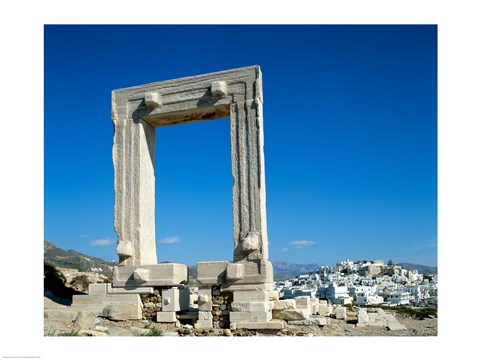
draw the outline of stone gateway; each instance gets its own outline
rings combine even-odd
[[[179,301],[174,297],[181,293],[170,290],[188,282],[187,266],[182,264],[157,264],[155,240],[155,160],[155,127],[160,127],[230,117],[231,154],[233,182],[233,261],[211,262],[202,262],[197,265],[199,291],[197,327],[212,327],[212,288],[216,289],[232,298],[229,314],[229,321],[235,328],[283,328],[283,321],[272,321],[272,300],[278,300],[278,294],[273,291],[273,269],[268,257],[268,240],[266,218],[264,155],[262,78],[259,65],[138,86],[112,91],[112,118],[115,128],[113,151],[115,199],[114,225],[118,238],[119,265],[114,270],[113,286],[127,289],[159,286],[170,292],[171,301]],[[163,315],[159,318],[175,318]]]

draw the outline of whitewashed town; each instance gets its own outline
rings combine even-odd
[[[307,296],[326,300],[332,304],[345,305],[351,304],[362,307],[379,305],[386,306],[422,306],[437,307],[437,274],[422,274],[415,270],[409,270],[390,262],[386,265],[383,260],[359,261],[344,260],[339,262],[334,266],[321,266],[316,273],[303,274],[288,280],[275,282],[275,289],[279,291],[281,299],[292,299],[299,296]]]

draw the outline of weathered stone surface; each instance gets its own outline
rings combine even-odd
[[[104,332],[92,330],[86,329],[82,330],[80,330],[78,331],[78,335],[85,336],[108,336],[108,334]]]
[[[211,311],[212,307],[212,299],[211,288],[209,287],[199,287],[198,292],[198,310],[201,311]]]
[[[127,304],[117,304],[107,305],[103,310],[103,317],[110,318],[108,319],[118,321],[121,320],[134,320],[138,319],[138,320],[142,319],[142,308],[140,304],[132,303]]]
[[[112,96],[112,118],[115,128],[113,155],[115,182],[115,215],[114,226],[118,236],[117,252],[120,258],[120,265],[143,265],[156,264],[154,200],[154,166],[155,126],[163,126],[221,118],[230,115],[232,152],[232,171],[234,179],[233,200],[234,248],[234,261],[247,257],[251,259],[268,259],[268,243],[266,227],[265,186],[263,143],[262,87],[260,67],[253,66],[244,68],[132,87],[113,91]]]
[[[145,93],[145,99],[144,97],[145,102],[145,106],[149,109],[151,109],[161,106],[161,95],[157,92],[151,92],[149,93]]]
[[[107,284],[107,294],[154,294],[154,290],[153,287],[112,287],[111,283]]]
[[[77,311],[88,311],[94,313],[99,316],[114,317],[119,317],[119,320],[125,316],[129,316],[128,319],[135,319],[142,318],[137,316],[138,310],[141,314],[143,305],[138,294],[109,294],[105,295],[73,295],[71,309]],[[105,307],[110,305],[118,306],[113,309],[111,308],[105,313]]]
[[[114,268],[113,287],[138,287],[173,286],[188,282],[187,266],[178,264],[156,264],[154,202],[154,167],[155,127],[209,120],[230,116],[231,151],[233,183],[233,235],[234,247],[233,262],[217,262],[199,263],[197,267],[199,285],[222,285],[222,292],[233,293],[235,303],[260,302],[279,300],[278,292],[273,291],[273,267],[268,258],[268,242],[266,222],[265,183],[263,141],[263,104],[261,71],[258,66],[244,68],[150,84],[117,90],[112,93],[112,118],[115,129],[113,152],[115,183],[115,217],[114,226],[118,236],[119,266]],[[169,305],[177,303],[175,296],[162,295],[162,312],[182,310],[183,306]],[[211,310],[212,301],[206,292],[198,296],[199,311]],[[225,313],[217,314],[217,322],[225,322]],[[270,310],[262,309],[263,317],[271,316]],[[173,274],[164,272],[173,266]],[[256,313],[251,306],[249,313]]]
[[[151,276],[150,275],[150,270],[147,268],[136,268],[134,271],[133,276],[134,280],[139,283],[145,283],[150,280]]]
[[[319,310],[319,305],[318,298],[311,298],[310,300],[311,314],[313,315],[317,315]]]
[[[168,323],[175,323],[177,320],[176,313],[174,312],[168,311],[162,311],[157,313],[157,322]]]
[[[199,283],[203,285],[211,285],[222,284],[227,286],[229,285],[233,285],[231,292],[236,284],[252,284],[254,285],[266,283],[273,283],[273,268],[272,263],[266,260],[260,259],[258,260],[233,262],[233,263],[223,261],[205,262],[197,263],[197,278]]]
[[[110,336],[132,336],[131,332],[126,329],[123,328],[118,326],[108,327],[107,334]]]
[[[243,312],[230,312],[230,321],[232,322],[236,322],[237,324],[240,322],[267,322],[271,320],[272,316],[271,312],[263,311],[247,311]]]
[[[234,302],[238,302],[237,303],[241,302],[262,301],[269,301],[269,294],[268,292],[260,291],[235,291],[233,297]]]
[[[396,318],[392,315],[388,314],[385,314],[384,317],[387,322],[387,327],[388,329],[393,331],[400,330],[405,330],[407,329],[404,325],[400,324]]]
[[[269,293],[269,297],[271,297],[270,293],[274,292],[279,293],[273,290],[274,287],[273,282],[258,282],[260,283],[244,284],[246,283],[232,284],[234,283],[229,284],[225,284],[221,285],[221,292],[223,293],[228,292],[233,293],[237,291],[256,291],[265,292]]]
[[[302,320],[297,320],[289,321],[288,323],[291,325],[310,326],[325,326],[327,322],[325,318],[323,317],[311,317],[313,318]]]
[[[114,267],[113,280],[113,287],[125,287],[127,288],[143,286],[147,287],[160,286],[175,286],[187,283],[188,281],[188,268],[186,265],[173,263],[162,263],[162,264],[135,266],[118,266]]]
[[[319,305],[318,308],[318,315],[325,316],[329,316],[332,314],[333,308],[331,305]]]
[[[273,290],[269,292],[269,300],[272,301],[278,301],[279,299],[279,291],[275,290]]]
[[[198,320],[212,320],[213,316],[211,311],[199,311],[198,314]]]
[[[169,288],[171,289],[162,289],[162,310],[168,312],[185,310],[189,308],[189,290],[187,289]]]
[[[104,326],[97,325],[96,327],[95,325],[95,330],[98,331],[106,332],[108,331],[108,327]]]
[[[195,329],[208,329],[213,328],[213,324],[212,320],[201,320],[199,319],[194,325]]]
[[[317,316],[319,317],[311,317],[310,320],[311,324],[315,326],[325,326],[327,323],[327,321],[325,317]]]
[[[311,308],[311,298],[308,296],[300,296],[295,298],[296,308],[299,309],[308,309],[310,312]]]
[[[82,305],[80,304],[89,305],[98,305],[102,304],[105,305],[116,304],[139,303],[141,304],[141,297],[137,294],[110,294],[105,296],[101,295],[72,295],[72,305]]]
[[[284,310],[275,310],[271,313],[273,313],[273,319],[288,320],[286,321],[293,320],[300,320],[309,319],[310,315],[310,311],[307,309],[288,309]]]
[[[70,308],[60,309],[61,308],[58,308],[54,309],[45,309],[44,312],[44,318],[51,320],[66,321],[71,321],[75,320],[78,314],[79,310],[75,310]]]
[[[257,259],[259,260],[243,261],[233,264],[241,264],[243,273],[241,279],[236,279],[230,281],[235,284],[256,284],[273,283],[273,266],[271,262],[264,259]],[[229,281],[226,282],[229,283]]]
[[[339,306],[338,305],[335,309],[335,315],[336,319],[341,319],[345,320],[347,316],[347,312],[345,307]]]
[[[177,337],[179,336],[178,332],[165,332],[164,331],[163,336],[168,337]]]
[[[273,305],[272,310],[276,310],[295,309],[296,307],[296,303],[294,299],[283,299],[285,300],[281,300],[273,301]]]
[[[226,279],[229,280],[239,280],[243,278],[244,276],[244,264],[240,262],[238,263],[232,263],[228,264],[226,271]]]
[[[150,332],[151,330],[152,329],[144,328],[134,327],[130,327],[130,331],[133,335],[138,336],[144,336]]]
[[[253,301],[251,302],[244,302],[240,303],[234,302],[231,303],[231,307],[232,311],[237,312],[241,312],[260,311],[267,312],[271,310],[272,308],[272,303],[268,301]]]
[[[249,329],[253,330],[258,329],[283,329],[285,326],[285,322],[280,320],[277,320],[273,319],[273,320],[266,322],[240,322],[234,323],[234,328],[237,329]],[[232,322],[231,325],[232,327]]]
[[[105,304],[72,304],[70,307],[72,310],[77,312],[82,311],[86,311],[93,312],[98,316],[103,316],[103,310],[105,306],[108,306]]]
[[[79,330],[83,330],[94,329],[95,325],[96,313],[92,312],[84,311],[79,311],[77,316],[75,320],[75,329]]]
[[[108,287],[109,284],[105,283],[96,283],[94,284],[89,284],[88,295],[100,295],[105,296],[107,295]]]
[[[201,262],[197,263],[197,279],[200,284],[207,285],[214,285],[221,284],[226,276],[227,266],[231,263],[227,261],[212,261],[210,262]]]
[[[368,324],[369,320],[369,317],[366,310],[364,309],[359,309],[357,315],[357,325],[361,326],[364,325]]]

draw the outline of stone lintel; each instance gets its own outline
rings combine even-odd
[[[200,284],[205,285],[213,285],[222,284],[224,280],[226,273],[226,269],[230,262],[228,261],[212,261],[210,262],[201,262],[197,263],[197,279]]]
[[[261,101],[262,95],[261,73],[259,66],[252,66],[242,68],[176,79],[127,88],[114,90],[111,96],[115,99],[114,106],[116,113],[129,110],[124,104],[139,101],[139,106],[133,109],[138,116],[153,126],[166,126],[197,121],[213,120],[219,118],[228,117],[230,104],[257,98]]]
[[[205,285],[223,285],[227,286],[242,285],[247,285],[252,284],[254,286],[267,283],[273,283],[273,267],[270,261],[266,260],[242,260],[244,261],[232,262],[225,261],[211,262],[201,262],[197,264],[197,278],[200,284]]]
[[[129,266],[127,265],[114,267],[113,282],[113,287],[125,287],[123,288],[140,287],[167,286],[176,286],[188,283],[188,268],[186,265],[173,263],[164,263],[160,264],[135,266]],[[140,281],[135,279],[135,273],[139,273],[138,269],[147,270],[141,272],[143,277]]]

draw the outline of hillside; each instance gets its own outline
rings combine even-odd
[[[408,270],[417,270],[421,274],[437,274],[438,267],[420,265],[416,264],[408,263],[399,263],[395,265],[401,266],[404,268]]]
[[[44,258],[45,262],[57,267],[69,268],[76,269],[82,272],[94,272],[111,277],[113,267],[118,263],[114,262],[109,262],[102,259],[83,254],[74,250],[64,250],[47,241],[44,241]],[[279,281],[295,277],[301,274],[307,274],[316,271],[322,264],[318,263],[304,264],[296,264],[288,263],[276,260],[271,260],[273,267],[275,280]],[[407,263],[399,263],[398,265],[410,270],[416,269],[423,274],[437,274],[437,267],[426,266],[422,265]],[[196,266],[188,266],[189,272],[190,283],[194,284],[197,277],[196,272]]]
[[[295,277],[301,274],[307,274],[311,272],[315,272],[322,265],[318,263],[306,264],[293,264],[280,261],[276,260],[271,260],[273,266],[274,272],[275,281],[279,281]]]
[[[58,267],[76,269],[82,272],[93,272],[111,277],[113,269],[117,262],[108,262],[102,259],[86,255],[83,254],[74,250],[64,250],[47,241],[44,241],[44,259],[45,263]]]

